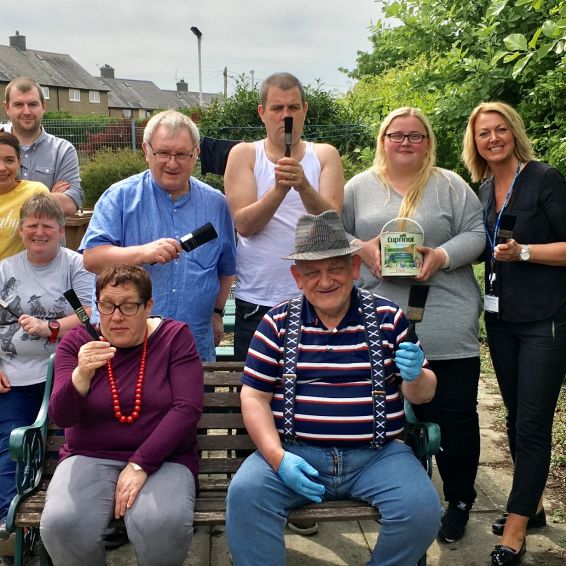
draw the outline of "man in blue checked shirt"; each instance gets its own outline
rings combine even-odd
[[[398,439],[404,428],[403,398],[417,404],[429,401],[435,393],[436,377],[427,364],[419,344],[406,340],[408,321],[398,306],[383,298],[356,289],[353,284],[360,271],[359,247],[349,244],[341,220],[334,210],[317,215],[301,215],[296,229],[295,252],[285,258],[295,260],[290,270],[303,296],[272,308],[263,318],[251,342],[242,379],[241,403],[245,424],[258,449],[245,461],[230,484],[227,501],[227,533],[229,546],[235,565],[285,565],[284,529],[288,510],[312,501],[353,498],[365,501],[378,508],[382,516],[380,534],[369,564],[384,566],[404,566],[416,564],[437,535],[442,509],[435,488],[411,449]]]
[[[219,191],[192,177],[199,152],[199,130],[189,117],[170,109],[151,118],[144,130],[143,149],[149,169],[115,184],[105,191],[97,203],[87,231],[80,246],[84,254],[84,265],[90,272],[99,273],[110,264],[142,265],[151,277],[154,293],[153,313],[188,323],[196,341],[199,354],[203,361],[215,361],[215,347],[221,340],[223,333],[222,313],[236,272],[234,229],[224,195]],[[182,251],[179,240],[209,222],[215,227],[218,237],[187,253]]]

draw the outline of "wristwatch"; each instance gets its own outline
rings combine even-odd
[[[221,308],[215,307],[214,308],[214,313],[217,314],[218,314],[223,317],[225,313],[225,310]]]
[[[519,255],[520,262],[521,261],[529,261],[531,254],[531,253],[530,249],[528,245],[522,245],[521,247],[521,251]]]
[[[53,344],[56,340],[60,330],[60,323],[56,320],[52,320],[48,322],[48,327],[51,333],[49,337],[48,338],[49,343]]]
[[[144,471],[142,467],[136,463],[132,461],[129,461],[128,463],[132,468],[133,470],[137,472],[140,471]]]

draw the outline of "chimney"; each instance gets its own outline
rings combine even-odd
[[[9,46],[14,47],[20,51],[26,51],[26,36],[18,34],[20,33],[16,29],[15,35],[9,37]]]
[[[188,83],[183,80],[185,79],[181,79],[180,81],[176,83],[177,88],[177,92],[188,92]]]
[[[115,78],[114,73],[114,68],[107,64],[106,64],[101,67],[100,68],[100,74],[101,78],[110,78],[114,79]]]

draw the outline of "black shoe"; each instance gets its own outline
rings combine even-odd
[[[541,510],[533,516],[529,518],[527,525],[527,530],[544,527],[547,524],[545,511],[543,507]],[[496,520],[492,525],[492,531],[495,535],[502,536],[507,519],[509,513],[504,512],[501,517]]]
[[[510,548],[504,545],[495,545],[495,547],[491,554],[491,564],[494,566],[502,566],[519,564],[523,555],[525,554],[526,550],[526,538],[525,538],[521,547],[517,552]]]
[[[103,535],[103,542],[106,550],[111,550],[116,549],[129,542],[129,540],[126,529],[123,527],[107,528]]]
[[[443,542],[448,543],[452,543],[462,538],[464,534],[469,518],[469,506],[463,502],[450,502],[441,520],[441,526],[437,537]]]

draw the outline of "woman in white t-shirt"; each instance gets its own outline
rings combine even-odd
[[[81,255],[59,245],[64,233],[65,215],[50,193],[32,195],[21,206],[18,232],[25,250],[0,262],[0,525],[0,539],[8,537],[5,528],[6,513],[16,491],[15,478],[15,462],[9,458],[9,437],[13,428],[33,424],[42,401],[48,358],[55,351],[58,339],[79,324],[79,320],[62,294],[72,287],[84,305],[89,307],[94,281],[93,275],[84,269]]]

